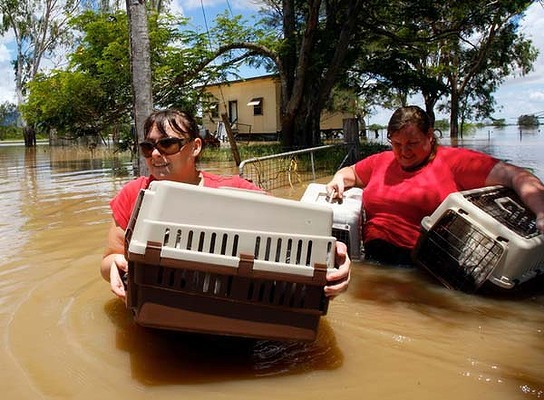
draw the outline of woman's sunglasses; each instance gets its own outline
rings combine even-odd
[[[173,155],[179,152],[191,139],[185,138],[184,139],[172,137],[168,137],[157,140],[156,142],[146,141],[140,142],[139,145],[142,153],[145,158],[150,158],[155,148],[159,151],[161,155]]]

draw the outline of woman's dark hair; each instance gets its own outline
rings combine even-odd
[[[199,138],[199,127],[194,117],[185,112],[173,109],[169,109],[165,110],[154,111],[144,122],[144,137],[147,138],[154,127],[157,127],[162,136],[167,136],[166,128],[169,127],[182,137],[189,137],[192,139]]]
[[[431,128],[431,122],[429,116],[424,110],[417,106],[406,106],[397,109],[392,115],[389,121],[387,129],[387,137],[389,138],[396,132],[402,129],[407,125],[412,124],[418,127],[425,135]]]

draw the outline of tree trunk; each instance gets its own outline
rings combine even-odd
[[[451,98],[450,121],[450,138],[458,138],[459,130],[459,93],[454,89],[451,93]]]
[[[322,88],[320,76],[313,75],[307,79],[304,85],[297,85],[291,97],[300,99],[296,108],[296,112],[284,115],[282,119],[282,134],[284,147],[289,148],[307,148],[317,146],[321,144],[320,124],[321,111],[324,105],[320,103],[320,99],[323,97],[321,92]]]
[[[23,131],[24,141],[25,147],[35,147],[37,142],[36,139],[36,133],[33,127],[26,125],[23,127]]]
[[[350,159],[346,160],[348,165],[356,163],[360,158],[360,151],[359,130],[359,126],[357,118],[349,118],[343,119],[343,123],[344,141],[354,150],[350,152]]]
[[[430,95],[425,93],[423,94],[425,105],[425,110],[429,117],[431,122],[431,126],[434,127],[436,117],[434,111],[434,107],[437,101],[437,99]]]
[[[23,66],[24,62],[23,58],[20,53],[17,58],[16,69],[15,89],[17,98],[17,108],[24,104],[23,85],[22,81],[23,73]],[[18,118],[17,125],[22,128],[25,147],[32,147],[36,146],[36,133],[34,127],[29,127],[23,117],[21,113],[18,113]]]
[[[305,148],[317,146],[321,144],[320,117],[322,107],[316,106],[314,99],[317,97],[311,96],[305,96],[303,100],[307,102],[307,104],[301,106],[294,118],[293,146],[297,148]]]
[[[281,117],[281,137],[282,145],[285,150],[291,149],[294,147],[295,127],[295,119],[294,115],[288,114],[283,114]]]
[[[132,77],[133,101],[133,112],[135,131],[135,142],[143,141],[144,135],[143,129],[145,120],[153,110],[152,88],[151,81],[150,47],[146,5],[144,0],[126,0],[126,4],[129,22],[129,34],[131,67]],[[146,175],[148,171],[143,157],[140,155],[134,159],[134,168],[138,175]]]

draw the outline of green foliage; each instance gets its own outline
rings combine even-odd
[[[285,151],[281,144],[276,142],[269,142],[267,143],[252,143],[248,144],[238,143],[238,148],[241,159],[246,160],[251,158],[260,157],[281,153]],[[334,171],[337,169],[346,155],[346,149],[341,146],[330,149],[326,152],[317,152],[315,155],[315,163],[322,169]],[[205,149],[200,158],[204,162],[208,162],[212,161],[219,162],[232,162],[234,159],[230,147],[222,147],[217,149],[209,148]],[[361,142],[360,146],[361,158],[389,149],[389,146],[374,142]]]
[[[101,134],[105,131],[128,121],[131,107],[130,68],[127,49],[128,43],[126,28],[126,13],[118,12],[109,14],[86,11],[70,21],[72,28],[82,33],[81,37],[75,51],[70,55],[68,68],[64,70],[54,70],[46,75],[38,75],[28,84],[29,94],[27,104],[20,108],[27,121],[43,132],[55,132],[62,136],[72,137]]]
[[[0,105],[0,140],[23,140],[23,129],[18,126],[18,121],[19,115],[16,104],[11,103],[6,101]]]
[[[405,1],[390,1],[382,7],[371,7],[367,24],[375,27],[374,31],[364,37],[364,50],[353,67],[356,74],[348,75],[352,85],[358,85],[360,94],[371,96],[375,103],[384,106],[397,106],[404,103],[408,95],[420,93],[423,97],[427,111],[432,115],[439,100],[449,98],[439,106],[439,110],[451,112],[454,125],[469,118],[480,119],[490,116],[495,106],[493,94],[506,76],[516,71],[523,74],[528,72],[538,53],[532,44],[518,29],[519,20],[528,6],[533,2],[529,0],[501,0],[490,3],[477,0],[468,0],[437,2]]]
[[[434,127],[442,130],[446,130],[449,129],[449,121],[445,119],[439,119],[441,120],[436,120],[434,124]]]
[[[16,125],[17,110],[17,106],[14,104],[6,101],[0,105],[0,126]]]
[[[14,126],[0,126],[0,141],[5,140],[22,140],[23,138],[23,133],[22,129]]]
[[[28,86],[30,93],[27,105],[21,109],[28,121],[44,132],[54,131],[65,136],[78,136],[90,134],[106,134],[130,123],[132,106],[132,89],[126,12],[119,11],[109,13],[103,12],[85,11],[70,21],[72,28],[81,34],[74,52],[70,55],[68,67],[64,70],[56,70],[44,75],[37,76]],[[187,20],[151,13],[149,19],[153,84],[157,108],[166,107],[177,107],[195,113],[198,102],[198,92],[194,88],[194,76],[174,86],[171,79],[182,72],[192,71],[204,52],[205,42],[204,37],[181,29]],[[127,141],[132,138],[126,135],[123,146],[132,147]]]
[[[370,131],[375,131],[383,129],[386,129],[387,127],[382,125],[373,123],[374,124],[370,124],[367,129]]]
[[[20,107],[28,122],[34,125],[38,131],[44,132],[55,131],[63,136],[83,136],[89,134],[97,134],[104,126],[104,119],[110,111],[108,102],[104,101],[106,96],[100,81],[96,78],[89,74],[78,72],[54,71],[48,76],[39,75],[28,85],[31,93],[26,104]]]
[[[506,123],[504,118],[500,118],[502,119],[493,119],[492,122],[492,126],[498,127],[502,127],[506,126]]]
[[[78,136],[90,134],[105,134],[118,131],[131,122],[132,100],[132,89],[128,35],[127,13],[121,11],[107,12],[85,11],[70,20],[70,25],[75,32],[79,32],[74,52],[70,54],[67,68],[38,76],[28,85],[29,93],[28,104],[21,108],[25,118],[43,132],[55,132],[64,136]],[[232,72],[237,64],[225,55],[227,64],[208,66],[216,53],[210,49],[210,36],[187,29],[187,19],[150,12],[148,21],[150,44],[153,93],[156,108],[176,107],[196,115],[202,90],[195,88],[195,83],[217,79]],[[229,18],[225,15],[219,18],[214,38],[222,43],[231,42],[236,38],[255,39],[256,30],[240,27],[238,18]],[[121,146],[130,149],[132,138],[130,133],[121,138]]]

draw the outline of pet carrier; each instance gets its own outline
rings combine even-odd
[[[351,188],[345,191],[342,200],[334,199],[329,199],[325,184],[310,183],[300,201],[304,202],[322,204],[329,206],[333,212],[333,217],[332,234],[338,240],[344,242],[347,246],[351,260],[359,260],[361,257],[361,229],[364,212],[362,207],[363,197],[363,190],[359,188]]]
[[[426,268],[448,287],[468,292],[476,292],[486,281],[503,288],[509,289],[532,278],[544,270],[544,236],[537,231],[536,226],[535,215],[526,208],[513,190],[500,186],[495,186],[450,194],[431,216],[425,217],[422,221],[422,232],[414,252],[414,259],[417,264]]]
[[[327,312],[328,300],[324,295],[327,269],[334,268],[335,238],[331,235],[332,211],[327,207],[278,198],[261,193],[229,188],[214,189],[172,182],[153,181],[147,190],[141,192],[126,233],[126,254],[129,264],[127,291],[127,305],[133,312],[135,320],[140,325],[159,328],[207,333],[284,340],[315,340],[320,317]]]

